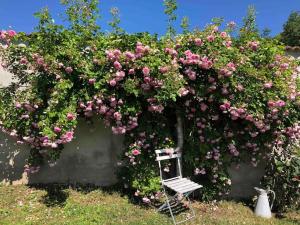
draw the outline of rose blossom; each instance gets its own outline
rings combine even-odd
[[[60,133],[61,132],[61,128],[59,127],[54,127],[54,132],[56,133]]]
[[[18,102],[15,104],[15,106],[18,110],[19,109],[23,106]]]
[[[216,37],[212,35],[208,35],[210,36],[207,36],[207,40],[210,42],[213,42],[215,38]]]
[[[165,73],[167,73],[169,69],[166,65],[165,67],[163,67],[159,68],[159,71],[164,74]]]
[[[144,203],[149,204],[151,201],[149,198],[145,197],[142,199]]]
[[[115,112],[113,115],[116,120],[119,121],[122,119],[122,116],[120,112]]]
[[[73,138],[74,132],[73,131],[70,131],[66,132],[63,136],[62,134],[62,138],[61,136],[62,140],[64,140],[66,142],[71,142]]]
[[[89,84],[91,85],[95,84],[96,80],[95,78],[90,78],[88,81]]]
[[[115,79],[113,79],[109,81],[110,86],[114,87],[117,83]]]
[[[286,105],[286,104],[283,100],[279,100],[275,103],[277,107],[282,107]]]
[[[243,85],[239,84],[238,84],[236,88],[237,88],[237,90],[241,92],[241,91],[245,90],[244,89]]]
[[[200,106],[201,111],[203,111],[203,112],[207,110],[208,106],[204,103],[201,103]]]
[[[133,75],[131,74],[135,74],[135,69],[129,69],[128,74]]]
[[[24,57],[20,59],[20,64],[27,64],[28,62],[27,58],[25,57]]]
[[[67,119],[70,121],[74,120],[75,119],[75,115],[71,113],[68,113],[67,115]]]
[[[259,46],[259,42],[255,41],[252,41],[248,43],[248,45],[252,50],[256,51],[257,50]]]
[[[272,82],[268,82],[264,84],[264,88],[269,89],[272,87]]]
[[[179,96],[182,96],[180,97],[185,96],[189,93],[189,92],[190,91],[185,88],[180,88],[179,91]]]
[[[202,39],[198,38],[197,37],[194,41],[196,46],[201,46],[203,43]]]
[[[65,69],[66,73],[71,74],[73,71],[72,67],[66,67]]]
[[[227,33],[225,32],[221,32],[220,35],[222,38],[226,38],[227,37]]]
[[[132,152],[133,155],[136,156],[141,154],[139,150],[138,149],[134,149]]]
[[[122,65],[117,61],[116,60],[113,64],[115,69],[120,70],[122,69]]]
[[[12,30],[8,30],[7,33],[10,38],[14,37],[17,33],[15,32],[17,31]]]
[[[227,41],[224,43],[227,48],[230,48],[232,44],[232,41]]]
[[[148,67],[144,67],[142,70],[143,74],[146,76],[148,76],[150,73],[150,69]]]

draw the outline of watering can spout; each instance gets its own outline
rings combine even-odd
[[[259,188],[256,187],[254,188],[259,194],[255,209],[255,214],[258,216],[266,218],[271,218],[272,216],[271,210],[273,205],[273,203],[275,199],[275,192],[271,190],[266,190]],[[268,193],[272,193],[273,194],[273,198],[271,206],[270,206],[269,202]]]

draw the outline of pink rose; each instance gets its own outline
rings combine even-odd
[[[133,155],[136,156],[141,154],[139,150],[138,149],[134,149],[132,152]]]
[[[133,53],[129,52],[125,52],[125,56],[128,60],[132,60],[136,57],[135,56]]]
[[[41,57],[39,57],[39,59],[38,57],[36,61],[38,65],[43,65],[44,63],[44,59]]]
[[[149,76],[145,76],[144,79],[145,84],[146,83],[150,83],[151,82],[151,78]]]
[[[122,54],[120,50],[118,49],[117,49],[113,50],[113,52],[114,56],[118,57]]]
[[[234,63],[232,62],[231,62],[227,64],[227,68],[232,71],[236,71],[236,67]]]
[[[128,74],[133,75],[131,74],[135,74],[135,69],[129,69]]]
[[[150,73],[150,69],[148,67],[144,67],[142,70],[143,74],[146,76],[148,76]]]
[[[231,47],[232,43],[232,41],[226,41],[225,44],[226,47],[229,48]]]
[[[16,108],[19,109],[23,106],[21,104],[17,102],[15,105]]]
[[[91,85],[95,84],[96,80],[95,78],[90,78],[88,81],[89,84]]]
[[[67,119],[70,121],[74,120],[75,119],[75,115],[71,113],[68,113],[67,115]]]
[[[220,105],[220,110],[225,111],[226,111],[227,108],[226,108],[224,104]]]
[[[64,140],[66,142],[71,142],[73,138],[74,132],[73,131],[70,131],[66,132],[63,136],[62,134],[62,138],[61,136],[62,140]]]
[[[58,144],[56,143],[52,143],[51,146],[51,148],[57,148],[58,146]]]
[[[224,105],[227,109],[229,109],[231,105],[231,103],[229,102],[225,102]]]
[[[115,87],[117,83],[115,79],[113,79],[109,81],[110,86],[114,87],[114,85]]]
[[[163,72],[163,74],[168,72],[169,68],[166,66],[165,67],[161,67],[159,70],[162,74]]]
[[[264,88],[269,89],[272,87],[272,82],[268,82],[264,84]]]
[[[122,69],[122,65],[117,61],[115,61],[114,64],[113,64],[115,69],[120,70]]]
[[[221,32],[220,35],[222,38],[226,38],[227,37],[227,33],[225,32]]]
[[[179,96],[182,96],[180,97],[185,96],[189,93],[189,92],[190,91],[185,88],[180,88],[179,91]]]
[[[202,39],[198,38],[197,37],[194,41],[196,46],[201,46],[203,43]]]
[[[122,119],[122,116],[120,112],[115,112],[113,115],[116,120],[119,121]]]
[[[99,110],[100,115],[101,114],[105,114],[107,112],[108,108],[107,106],[102,105]]]
[[[24,57],[20,59],[20,64],[27,64],[28,62],[27,58],[25,57]]]
[[[215,36],[211,35],[209,35],[208,37],[207,35],[207,39],[209,42],[213,42],[215,40]]]
[[[245,90],[244,89],[243,85],[239,84],[238,84],[236,88],[237,88],[237,90],[241,92],[241,91]]]
[[[259,46],[259,42],[255,41],[252,41],[248,43],[248,45],[252,50],[256,51],[257,50]]]
[[[65,69],[66,73],[71,74],[73,71],[72,67],[66,67]]]
[[[288,63],[284,63],[280,65],[280,67],[283,71],[284,70],[288,69],[289,65]]]
[[[274,107],[276,105],[274,101],[268,101],[268,103],[267,103],[269,107]]]
[[[192,71],[191,70],[188,74],[189,79],[192,80],[196,80],[196,72]]]
[[[61,132],[61,128],[59,127],[54,127],[54,132],[56,133],[60,133]]]
[[[151,201],[149,198],[145,197],[142,199],[144,203],[149,204]]]
[[[276,106],[280,107],[284,107],[286,104],[283,100],[279,100],[276,102]]]
[[[12,30],[8,30],[7,33],[10,38],[14,37],[17,33],[15,32],[17,31]]]
[[[207,110],[208,106],[204,103],[201,103],[200,106],[201,111],[203,111],[203,112]]]

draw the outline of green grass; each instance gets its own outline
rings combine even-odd
[[[38,225],[47,224],[72,224],[80,225],[91,224],[110,225],[125,224],[132,225],[155,224],[157,225],[172,224],[169,217],[155,212],[155,210],[150,208],[145,208],[131,203],[127,198],[116,192],[108,192],[101,190],[88,189],[78,190],[58,188],[38,189],[25,186],[0,186],[0,225],[13,224],[34,224]],[[273,218],[269,220],[255,217],[250,209],[240,203],[228,202],[222,202],[217,204],[212,204],[194,203],[194,207],[197,215],[196,219],[186,224],[191,224],[200,225],[204,224],[208,225],[217,224],[238,224],[236,225],[246,224],[250,225],[269,224],[281,225],[286,224],[300,224],[300,212],[292,212],[285,215],[285,218],[281,219]]]

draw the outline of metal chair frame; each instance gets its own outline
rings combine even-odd
[[[163,192],[166,199],[165,203],[159,207],[158,212],[168,208],[174,224],[179,224],[187,221],[195,217],[195,212],[191,204],[189,196],[192,193],[196,190],[202,187],[202,186],[198,184],[193,182],[186,178],[183,178],[182,175],[181,158],[182,154],[179,150],[179,148],[175,149],[165,149],[155,150],[156,155],[156,159],[159,165],[160,176]],[[175,205],[176,206],[181,203],[185,198],[188,203],[189,208],[192,212],[192,216],[190,216],[184,220],[176,222],[176,220],[170,202],[174,200],[178,200]],[[168,179],[163,179],[163,173],[161,164],[161,160],[162,161],[172,159],[176,159],[176,163],[177,169],[176,176]],[[168,196],[166,188],[171,189],[177,193],[173,196]],[[181,197],[181,199],[177,198]]]

